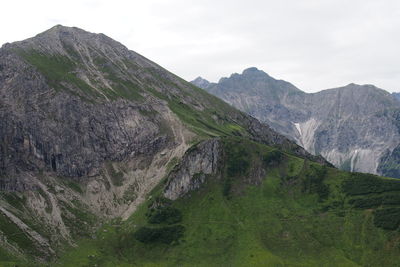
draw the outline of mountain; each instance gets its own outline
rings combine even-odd
[[[204,79],[201,77],[197,77],[196,79],[191,82],[193,84],[200,88],[204,89],[210,86],[211,83],[205,79]]]
[[[274,129],[295,141],[312,154],[321,155],[336,166],[345,170],[371,173],[400,178],[400,161],[399,152],[400,136],[398,118],[400,104],[390,93],[371,85],[360,85],[352,84],[339,88],[324,90],[316,93],[306,94],[288,82],[274,79],[264,72],[255,68],[245,69],[242,74],[233,74],[228,78],[223,78],[216,84],[211,84],[205,89],[239,109],[270,125]]]
[[[4,45],[0,50],[0,214],[2,222],[2,240],[1,253],[19,255],[41,259],[52,259],[63,244],[73,244],[76,237],[91,236],[96,226],[112,218],[120,217],[127,218],[144,199],[146,195],[167,173],[167,166],[173,166],[191,145],[208,138],[221,136],[238,136],[281,148],[299,156],[324,162],[322,158],[313,157],[300,147],[253,118],[237,110],[215,97],[183,80],[103,34],[94,34],[78,29],[58,25],[28,40]]]
[[[392,94],[396,99],[400,100],[400,93],[396,92],[392,93]],[[194,82],[194,81],[193,80],[193,82]]]
[[[321,157],[311,155],[301,147],[254,118],[238,110],[214,96],[182,79],[104,35],[58,25],[30,39],[4,45],[0,51],[0,266],[274,266],[278,265],[395,266],[399,263],[400,247],[400,181],[373,175],[339,171]],[[290,87],[288,83],[281,82],[281,88]],[[293,87],[294,94],[303,94]]]

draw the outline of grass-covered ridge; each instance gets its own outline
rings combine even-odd
[[[400,241],[399,227],[396,223],[399,204],[395,197],[400,181],[362,174],[353,174],[326,167],[282,152],[273,148],[238,138],[224,138],[224,165],[221,177],[210,177],[200,189],[176,201],[169,201],[162,197],[162,183],[157,187],[134,215],[127,222],[114,222],[98,232],[96,239],[82,240],[78,248],[69,250],[59,261],[59,266],[154,266],[396,266],[400,260]],[[380,195],[386,202],[366,208],[355,205],[354,199],[368,201],[372,195]]]

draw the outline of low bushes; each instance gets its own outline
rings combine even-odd
[[[385,209],[379,209],[374,212],[374,224],[378,227],[380,227],[387,230],[397,230],[400,224],[400,208],[387,208]]]
[[[371,174],[356,173],[352,173],[351,178],[345,181],[342,186],[344,192],[349,195],[364,195],[374,193],[380,193],[387,192],[400,191],[400,180],[388,179],[384,179]]]
[[[303,192],[305,192],[313,194],[318,194],[319,198],[320,202],[321,201],[327,198],[330,192],[329,190],[329,186],[324,183],[324,181],[326,177],[327,170],[325,166],[323,166],[311,165],[309,170],[307,170],[304,176],[303,185]]]
[[[283,159],[284,158],[284,154],[280,151],[278,150],[273,150],[263,155],[263,161],[264,165],[268,166],[272,165],[276,165],[280,163]]]
[[[356,208],[366,209],[371,208],[377,207],[383,205],[400,205],[400,194],[395,194],[391,193],[393,194],[388,194],[384,195],[371,197],[369,196],[363,196],[358,198],[350,199],[348,203],[352,205]]]
[[[142,227],[137,230],[134,234],[134,238],[141,242],[146,243],[159,243],[170,244],[173,242],[178,240],[183,236],[185,228],[181,225],[177,225],[173,226],[167,226],[158,228]]]
[[[170,224],[174,224],[179,222],[182,220],[182,216],[181,212],[177,209],[172,207],[160,207],[151,212],[148,216],[148,222],[152,224],[163,224],[161,223]]]
[[[173,225],[182,221],[182,215],[181,211],[175,208],[170,206],[170,202],[163,198],[158,198],[148,206],[149,209],[146,215],[148,223],[154,225],[159,225],[158,227],[154,227],[144,226],[140,227],[133,235],[135,239],[143,243],[157,243],[170,244],[179,240],[183,236],[185,228],[181,225]]]

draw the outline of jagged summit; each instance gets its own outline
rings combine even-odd
[[[269,78],[273,78],[270,76],[265,72],[255,67],[250,67],[243,70],[242,73],[233,73],[228,77],[222,77],[220,80],[220,82],[230,78],[239,78],[244,76],[247,77],[252,77]]]
[[[71,39],[76,41],[79,40],[92,38],[92,40],[100,37],[104,38],[103,41],[107,39],[112,40],[111,38],[102,33],[93,33],[82,29],[77,27],[73,27],[65,26],[59,24],[54,26],[49,29],[42,32],[33,37],[23,41],[22,42],[30,40],[33,40],[43,38],[47,38],[47,40],[56,39]],[[113,40],[114,42],[118,43],[117,41]]]
[[[60,25],[62,24],[58,24],[43,32],[38,34],[39,35],[50,35],[68,33],[87,34],[94,34],[96,33],[91,33],[80,28],[72,26],[73,27],[68,26]]]
[[[191,83],[199,87],[200,88],[204,89],[208,87],[211,83],[207,80],[199,76],[195,80],[191,81]]]
[[[259,68],[254,67],[251,67],[247,68],[242,71],[242,75],[260,74],[265,74],[269,76],[268,74],[263,71],[258,69]]]
[[[4,50],[17,50],[31,54],[34,52],[44,55],[60,55],[66,57],[70,60],[75,62],[79,62],[87,68],[91,68],[92,73],[98,72],[98,70],[93,70],[98,63],[97,61],[104,59],[112,65],[118,65],[123,69],[127,70],[131,68],[127,65],[127,60],[131,61],[136,65],[147,68],[162,69],[158,65],[137,53],[127,48],[126,46],[102,33],[94,33],[86,31],[77,27],[69,27],[61,25],[57,25],[35,36],[22,41],[13,42],[3,46]]]
[[[248,68],[243,70],[241,76],[240,74],[236,74],[237,76],[235,77],[239,77],[242,76],[250,78],[264,80],[269,79],[276,80],[267,73],[255,67],[250,67]]]
[[[90,48],[103,50],[105,52],[112,52],[119,54],[127,55],[128,50],[125,46],[102,33],[92,33],[76,27],[70,27],[59,25],[57,25],[31,38],[25,40],[12,43],[7,46],[27,50],[31,49],[46,53],[68,55],[73,50],[77,50],[77,52],[90,49]],[[71,51],[65,51],[69,49]]]
[[[102,33],[95,33],[87,31],[77,27],[72,27],[60,25],[57,25],[37,35],[30,39],[37,39],[42,38],[50,42],[53,40],[58,40],[70,42],[90,43],[94,45],[95,43],[99,43],[106,44],[123,49],[127,50],[126,46],[117,41]]]
[[[275,79],[269,75],[265,72],[255,67],[251,67],[243,70],[241,74],[237,73],[233,73],[230,77],[224,77],[220,79],[218,83],[211,84],[205,89],[215,95],[222,97],[223,94],[225,97],[229,97],[229,94],[242,91],[245,87],[246,92],[254,96],[258,95],[262,95],[266,97],[275,98],[279,95],[283,95],[291,92],[298,94],[302,94],[303,92],[292,84],[288,82],[281,80]],[[243,103],[243,109],[248,104]]]

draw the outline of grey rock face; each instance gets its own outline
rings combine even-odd
[[[400,93],[396,92],[392,93],[392,95],[398,100],[400,100]]]
[[[194,80],[190,82],[200,88],[204,89],[210,86],[210,82],[205,79],[202,78],[202,77],[198,77]]]
[[[210,140],[204,141],[187,151],[183,158],[181,163],[169,174],[168,182],[164,191],[164,196],[172,200],[175,200],[183,196],[190,191],[197,189],[205,180],[207,175],[216,175],[221,164],[221,156],[222,148],[219,139],[212,139]]]
[[[3,112],[0,113],[0,136],[3,145],[0,150],[0,172],[4,174],[17,173],[19,168],[23,170],[37,171],[40,169],[51,170],[62,176],[76,177],[97,175],[102,162],[106,160],[119,161],[135,153],[152,154],[166,146],[167,136],[162,134],[158,125],[160,118],[150,118],[141,114],[141,110],[152,110],[151,103],[142,104],[140,105],[123,100],[97,105],[85,103],[73,96],[62,93],[46,99],[46,95],[51,95],[52,91],[38,74],[32,76],[32,80],[25,84],[20,71],[12,72],[13,78],[1,78],[9,75],[7,70],[0,75],[1,103]],[[14,96],[13,88],[18,87],[26,95]],[[42,92],[31,92],[39,87]],[[37,83],[33,86],[29,83]]]
[[[154,111],[154,107],[163,105],[160,101],[151,98],[144,102],[120,100],[96,103],[87,97],[85,101],[77,95],[55,89],[39,69],[31,65],[18,55],[17,51],[64,55],[72,58],[71,54],[88,51],[92,44],[117,61],[130,53],[116,42],[112,42],[102,35],[95,35],[76,29],[56,27],[37,37],[21,42],[7,45],[0,50],[0,64],[2,68],[0,75],[0,138],[2,146],[0,148],[0,174],[15,174],[21,171],[51,170],[62,176],[77,177],[98,175],[102,163],[107,160],[120,161],[135,154],[151,155],[167,146],[167,136],[160,131],[161,116],[145,116],[144,113]],[[96,66],[90,66],[90,52],[87,56],[83,55],[76,60],[81,66],[76,75],[89,76],[90,72],[95,72]],[[74,53],[65,48],[70,41],[76,46]],[[80,90],[66,81],[59,81],[74,90]],[[104,78],[103,87],[112,84]]]
[[[242,74],[234,74],[227,78],[222,78],[219,83],[209,85],[206,90],[245,112],[268,124],[277,131],[295,141],[309,152],[316,155],[321,155],[336,166],[346,170],[381,174],[393,176],[393,171],[387,173],[381,165],[383,156],[387,165],[387,160],[400,142],[397,113],[400,108],[399,102],[387,92],[371,85],[362,85],[350,84],[344,87],[326,90],[317,93],[309,94],[302,92],[291,84],[284,81],[274,79],[267,74],[254,68],[246,69]]]

